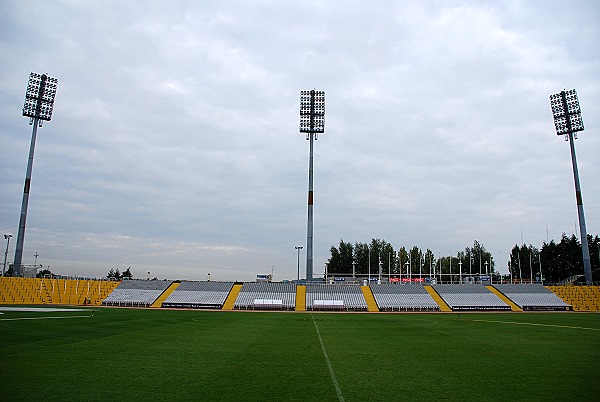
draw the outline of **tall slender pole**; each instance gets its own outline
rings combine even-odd
[[[532,257],[531,246],[529,250],[530,268],[530,283],[533,284],[533,274],[532,261]]]
[[[7,244],[4,259],[4,261],[2,273],[2,277],[6,276],[5,275],[7,260],[8,253],[10,241],[10,238],[13,236],[10,234],[4,234],[4,238],[7,240]]]
[[[310,145],[309,146],[309,177],[308,200],[308,212],[307,235],[307,253],[306,276],[307,281],[312,281],[313,277],[313,155],[314,141],[315,133],[308,133]],[[312,101],[314,103],[314,97]]]
[[[472,276],[472,256],[469,251],[469,275]],[[472,281],[472,278],[471,279]]]
[[[571,131],[568,135],[572,160],[572,164],[575,186],[577,206],[578,215],[579,219],[580,235],[583,259],[583,266],[587,285],[592,285],[592,276],[591,263],[588,244],[586,227],[582,197],[575,150],[573,133]],[[563,102],[567,102],[563,97]]]
[[[430,268],[429,279],[431,283],[432,275],[432,266],[433,254],[430,254]]]
[[[539,254],[538,252],[539,269],[540,277],[540,281],[543,286],[542,264],[541,263],[541,251]]]
[[[22,259],[26,222],[28,206],[30,186],[35,149],[35,145],[37,133],[37,129],[39,124],[39,118],[34,118],[28,161],[24,186],[21,210],[16,246],[13,270],[13,276],[21,276]]]
[[[370,252],[370,248],[368,245],[368,280],[370,285],[371,275],[371,263]]]
[[[299,283],[300,275],[300,250],[304,247],[300,246],[295,246],[296,251],[297,249],[298,259],[298,273],[297,280]]]

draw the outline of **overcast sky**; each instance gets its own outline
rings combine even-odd
[[[273,270],[275,280],[296,278],[298,246],[302,246],[301,271],[305,269],[309,143],[299,131],[299,91],[315,88],[326,92],[326,126],[315,145],[314,272],[322,273],[331,245],[382,238],[396,247],[417,245],[444,257],[480,241],[504,271],[510,248],[522,240],[539,248],[544,240],[579,232],[569,145],[555,133],[548,97],[564,89],[577,89],[585,126],[576,144],[588,233],[600,233],[600,1],[280,1],[55,1],[3,0],[0,5],[0,231],[13,234],[7,261],[13,261],[31,129],[21,113],[29,72],[45,73],[59,80],[53,117],[38,132],[23,258],[23,264],[39,263],[62,275],[104,276],[110,268],[131,269],[133,276],[199,280],[249,280]]]

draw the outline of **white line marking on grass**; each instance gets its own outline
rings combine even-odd
[[[319,339],[323,354],[325,358],[331,378],[335,388],[338,398],[340,402],[344,402],[344,398],[342,394],[341,389],[337,380],[332,366],[329,358],[326,351],[319,329],[315,320],[311,313],[311,317],[317,333]]]
[[[471,321],[497,323],[521,325],[552,327],[560,328],[579,329],[596,331],[600,331],[600,329],[596,328],[581,327],[573,326],[569,326],[549,324],[532,323],[520,322],[505,321],[491,320],[479,320],[475,319]]]
[[[57,316],[43,317],[31,317],[11,318],[4,318],[0,319],[0,321],[4,321],[23,320],[35,320],[54,319],[58,319],[79,318],[90,318],[94,316],[92,315],[87,315],[85,316],[65,316],[61,317]]]

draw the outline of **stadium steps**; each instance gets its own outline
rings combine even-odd
[[[179,282],[173,282],[150,306],[152,308],[158,308],[162,307],[162,303],[172,294],[174,290],[178,288],[181,283]]]
[[[375,300],[372,292],[369,286],[361,286],[361,290],[365,299],[367,306],[369,312],[379,312],[379,309]]]
[[[512,311],[518,311],[522,312],[523,310],[505,295],[493,286],[487,286],[485,287],[497,296],[504,302],[510,306]]]
[[[236,300],[240,292],[242,287],[242,283],[235,283],[232,288],[228,296],[223,305],[222,310],[233,310]]]
[[[306,311],[306,285],[298,285],[296,288],[296,298],[295,311]]]
[[[438,305],[440,309],[441,312],[451,312],[452,310],[448,305],[435,290],[432,286],[424,286],[424,288],[431,296]]]

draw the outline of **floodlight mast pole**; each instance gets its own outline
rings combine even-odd
[[[576,197],[577,207],[579,221],[584,273],[587,285],[592,285],[592,273],[584,211],[580,183],[575,150],[574,141],[577,137],[576,132],[584,130],[578,98],[575,90],[566,91],[564,90],[557,94],[550,96],[556,130],[558,135],[564,135],[569,142],[571,155]]]
[[[582,198],[580,182],[574,142],[575,137],[571,127],[571,123],[570,119],[567,119],[568,137],[570,148],[576,196],[577,208],[579,221],[584,270],[585,278],[588,285],[592,285],[591,259],[590,258],[586,227],[583,203]],[[567,110],[567,104],[565,91],[561,91],[561,96],[564,108]]]
[[[313,277],[313,208],[314,202],[313,193],[314,195],[313,186],[314,186],[313,177],[314,141],[315,135],[312,131],[309,135],[309,172],[308,195],[308,203],[307,236],[307,252],[306,275],[307,281],[312,281]],[[314,107],[314,97],[311,95],[311,111]],[[311,130],[314,126],[314,119],[311,112]]]
[[[324,91],[317,91],[313,89],[309,91],[301,91],[300,118],[300,132],[308,133],[306,139],[310,141],[309,148],[309,177],[308,200],[307,244],[306,281],[312,281],[313,277],[313,205],[314,201],[313,194],[313,170],[314,148],[314,142],[317,138],[317,133],[324,133],[324,112],[325,108],[324,101]]]
[[[23,116],[30,117],[30,125],[33,125],[28,161],[24,186],[20,218],[16,244],[13,271],[13,276],[20,276],[22,273],[22,260],[29,195],[35,149],[35,145],[38,127],[41,127],[44,120],[49,121],[51,118],[56,89],[56,85],[58,81],[54,78],[49,77],[45,74],[41,75],[35,73],[31,73],[26,94],[25,104],[23,110]]]
[[[18,232],[16,246],[13,270],[13,275],[18,277],[21,273],[21,269],[25,231],[26,221],[28,206],[30,185],[35,148],[35,144],[39,119],[35,118],[33,122],[32,136],[30,146],[29,155],[24,186]]]

